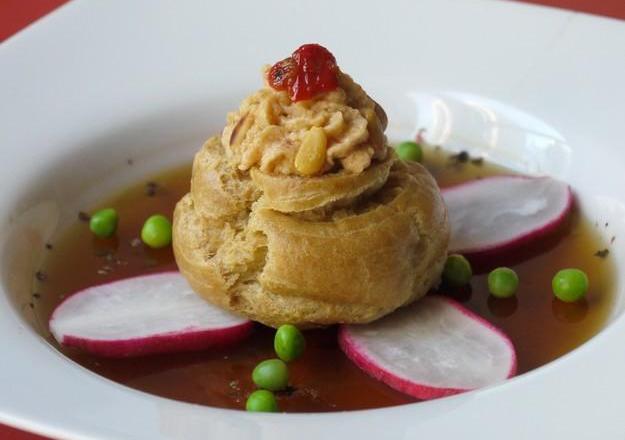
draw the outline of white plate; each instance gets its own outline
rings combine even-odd
[[[264,0],[259,2],[81,1],[72,2],[0,46],[0,222],[2,230],[0,317],[0,421],[61,438],[119,439],[294,438],[508,438],[622,439],[625,435],[622,411],[625,363],[622,274],[618,278],[619,302],[609,327],[582,347],[550,364],[495,387],[450,398],[386,409],[319,415],[267,415],[214,409],[171,401],[132,390],[99,377],[65,359],[39,336],[27,305],[33,268],[41,256],[41,242],[64,225],[80,204],[166,164],[188,160],[204,139],[221,128],[227,110],[235,108],[241,98],[260,85],[259,66],[282,58],[303,42],[319,42],[332,49],[344,70],[352,74],[388,110],[392,138],[412,136],[418,127],[427,126],[429,138],[452,148],[471,147],[496,160],[529,172],[554,174],[574,184],[588,215],[611,225],[604,233],[618,236],[611,256],[621,266],[625,261],[620,241],[625,240],[623,115],[625,111],[625,23],[616,21],[511,2],[442,0],[357,2]],[[130,156],[137,166],[125,165]]]

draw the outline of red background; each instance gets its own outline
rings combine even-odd
[[[3,41],[57,7],[67,2],[69,0],[0,0],[0,42]],[[622,19],[625,19],[625,0],[522,0],[528,3],[540,4],[580,11]],[[20,431],[0,424],[0,440],[46,440],[46,438]]]

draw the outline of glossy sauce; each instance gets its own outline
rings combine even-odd
[[[609,317],[613,296],[613,266],[609,255],[603,259],[594,255],[596,251],[611,247],[600,239],[597,229],[604,226],[600,219],[583,219],[575,212],[566,228],[536,249],[517,257],[518,262],[512,265],[520,277],[520,287],[514,299],[494,299],[487,294],[485,275],[474,276],[471,288],[447,293],[503,330],[510,336],[517,350],[519,374],[538,367],[577,347],[597,333]],[[47,321],[53,309],[66,295],[89,286],[130,276],[176,268],[171,248],[157,251],[145,248],[138,239],[142,223],[150,214],[159,213],[170,215],[177,200],[188,191],[191,170],[190,166],[156,175],[150,182],[141,182],[100,205],[118,209],[120,222],[116,238],[105,240],[95,239],[88,230],[88,222],[77,220],[51,248],[35,282],[34,306],[43,328],[47,328]],[[257,324],[254,334],[240,345],[217,351],[152,356],[132,359],[102,359],[60,347],[61,351],[78,363],[98,374],[133,388],[173,399],[213,406],[242,409],[247,395],[252,391],[251,372],[259,361],[273,356],[273,330]],[[307,349],[302,358],[290,364],[291,389],[277,394],[281,411],[294,412],[348,410],[389,406],[416,401],[365,375],[347,360],[337,346],[335,328],[306,331]],[[501,173],[505,171],[466,157],[451,158],[439,149],[426,152],[426,164],[442,186]],[[563,267],[579,267],[587,272],[592,289],[584,300],[573,305],[554,300],[550,288],[552,275]],[[58,347],[50,335],[50,342]]]
[[[270,86],[276,90],[286,90],[292,102],[310,99],[321,93],[332,91],[338,87],[338,67],[334,56],[325,48],[317,44],[305,44],[293,52],[292,56],[276,63],[269,70],[267,79]]]

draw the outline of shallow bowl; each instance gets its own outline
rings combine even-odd
[[[621,413],[625,355],[621,337],[625,333],[623,272],[618,272],[616,304],[607,327],[587,343],[550,364],[496,386],[444,399],[376,410],[326,414],[253,414],[180,403],[139,392],[101,378],[64,357],[42,338],[46,331],[29,306],[34,269],[42,258],[43,245],[74,219],[77,208],[164,167],[188,161],[205,138],[221,129],[227,111],[236,108],[240,99],[260,85],[259,66],[284,57],[303,42],[319,42],[332,49],[344,70],[350,73],[387,109],[391,139],[405,139],[425,127],[427,139],[453,150],[466,149],[523,172],[556,176],[573,184],[584,214],[601,224],[606,237],[616,236],[610,258],[625,268],[625,254],[619,240],[625,240],[625,150],[622,146],[622,116],[625,110],[625,57],[625,25],[618,21],[510,2],[481,0],[438,0],[370,2],[334,2],[232,1],[215,4],[198,0],[183,1],[88,2],[75,0],[0,46],[0,188],[0,223],[3,231],[0,255],[0,345],[4,348],[0,365],[0,421],[56,437],[77,439],[334,438],[508,438],[622,438],[624,431]]]

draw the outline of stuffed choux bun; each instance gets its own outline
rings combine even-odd
[[[265,87],[245,99],[237,112],[229,113],[222,135],[210,138],[195,156],[190,192],[179,201],[174,212],[173,246],[177,264],[196,292],[209,301],[272,327],[287,323],[305,327],[333,324],[371,322],[423,296],[439,279],[446,258],[449,233],[446,209],[434,178],[420,164],[402,162],[388,146],[384,131],[387,123],[384,111],[350,77],[340,71],[332,54],[319,45],[304,45],[284,60],[265,70]]]

